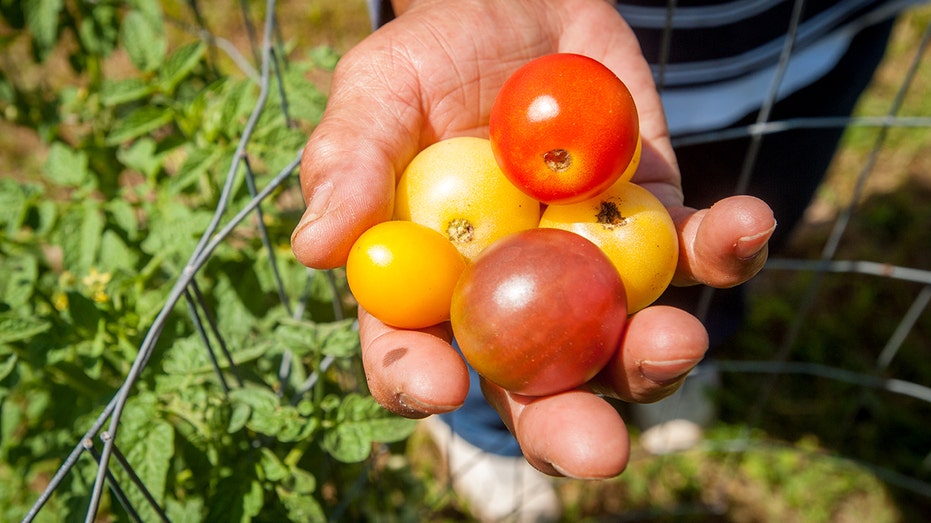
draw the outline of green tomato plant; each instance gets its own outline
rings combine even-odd
[[[398,476],[381,488],[411,488],[405,471],[376,459],[412,432],[412,422],[387,413],[367,394],[358,359],[358,338],[341,273],[309,272],[290,257],[288,238],[303,204],[296,184],[279,184],[208,252],[202,238],[212,223],[224,223],[254,202],[256,193],[291,166],[307,135],[322,113],[326,98],[306,77],[310,69],[332,67],[337,57],[331,49],[319,48],[284,64],[285,43],[275,47],[264,91],[258,70],[229,64],[249,62],[236,54],[223,55],[210,42],[195,35],[171,36],[168,23],[184,15],[198,23],[197,5],[147,0],[80,2],[43,0],[31,2],[0,2],[1,54],[19,59],[18,70],[0,71],[0,106],[5,128],[36,136],[47,153],[43,160],[0,182],[0,521],[22,520],[64,461],[127,381],[153,325],[195,252],[206,252],[180,302],[170,309],[122,410],[114,445],[128,466],[115,459],[109,468],[128,503],[111,494],[99,509],[116,520],[125,520],[134,509],[144,521],[164,516],[173,521],[324,520],[334,514],[355,519],[383,511],[391,496],[367,494],[357,483],[374,474]],[[98,471],[94,458],[103,446],[98,433],[39,510],[52,520],[83,519]],[[119,76],[107,73],[118,53],[129,60]],[[145,490],[138,488],[128,471],[135,473]]]

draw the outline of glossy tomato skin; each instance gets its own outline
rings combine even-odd
[[[427,226],[443,234],[468,260],[472,260],[486,247],[498,239],[512,232],[537,227],[541,211],[539,202],[528,196],[511,184],[498,167],[487,139],[463,136],[442,140],[423,149],[406,167],[397,184],[394,214],[396,219],[413,221]]]
[[[626,299],[622,281],[610,261],[594,244],[576,234],[558,229],[531,229],[507,236],[486,249],[463,273],[453,293],[451,308],[451,324],[462,353],[475,370],[487,380],[515,393],[535,396],[553,394],[580,386],[596,375],[618,348],[626,322]]]
[[[351,247],[346,266],[347,282],[359,305],[384,323],[398,328],[415,329],[425,328],[448,320],[452,292],[466,263],[456,248],[438,233],[427,227],[410,221],[389,221],[377,224],[364,232]]]
[[[568,230],[585,237],[597,245],[614,264],[624,283],[627,294],[628,311],[632,314],[654,302],[669,285],[674,275],[678,260],[678,234],[673,221],[663,204],[648,190],[631,182],[620,181],[616,183],[603,193],[584,201],[565,205],[550,205],[541,216],[540,226]]]
[[[639,140],[639,119],[634,101],[625,84],[608,68],[596,60],[576,54],[557,53],[533,60],[516,71],[505,83],[499,92],[491,109],[489,126],[490,140],[496,158],[503,171],[514,184],[539,201],[549,204],[570,203],[587,199],[605,190],[622,176],[635,154]]]

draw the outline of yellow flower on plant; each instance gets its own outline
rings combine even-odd
[[[106,286],[110,281],[112,277],[111,273],[107,272],[100,273],[96,268],[91,268],[87,276],[83,277],[81,282],[90,292],[90,298],[97,303],[104,303],[109,300],[109,296],[106,292]]]

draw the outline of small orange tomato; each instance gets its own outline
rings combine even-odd
[[[571,231],[587,238],[602,249],[618,270],[626,290],[628,311],[632,314],[655,301],[669,285],[676,269],[678,258],[678,237],[673,220],[661,202],[648,190],[629,182],[617,183],[600,195],[582,202],[566,205],[550,205],[541,216],[540,226],[558,228]]]
[[[415,329],[428,327],[449,320],[452,292],[465,266],[465,261],[455,247],[438,233],[425,226],[407,221],[389,221],[375,225],[363,233],[351,248],[346,265],[347,278],[350,289],[360,306],[386,324],[400,328]]]
[[[420,223],[445,235],[470,262],[486,247],[498,239],[517,231],[536,228],[540,215],[540,204],[512,185],[499,168],[492,152],[489,140],[475,137],[455,137],[438,142],[421,151],[406,168],[396,185],[395,218]]]

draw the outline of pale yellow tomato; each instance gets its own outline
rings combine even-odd
[[[629,164],[615,183],[629,182],[635,174],[640,162],[642,154],[642,139],[638,134],[638,137],[635,150]]]
[[[631,314],[645,307],[657,299],[668,286],[675,272],[678,258],[678,239],[674,222],[661,202],[647,190],[629,181],[613,185],[609,190],[594,198],[574,204],[548,206],[541,217],[540,226],[564,229],[582,235],[600,247],[612,261],[620,274],[626,290],[628,310]]]
[[[374,226],[365,231],[351,247],[346,266],[347,279],[352,294],[364,309],[386,324],[405,329],[417,329],[431,326],[449,319],[452,293],[460,275],[466,266],[463,256],[442,235],[422,225],[407,221],[388,221]]]
[[[540,216],[540,204],[511,184],[497,165],[488,140],[474,137],[456,137],[437,142],[420,152],[409,164],[398,181],[395,206],[395,218],[420,223],[442,234],[469,260],[473,259],[486,247],[498,239],[511,233],[536,227]]]

